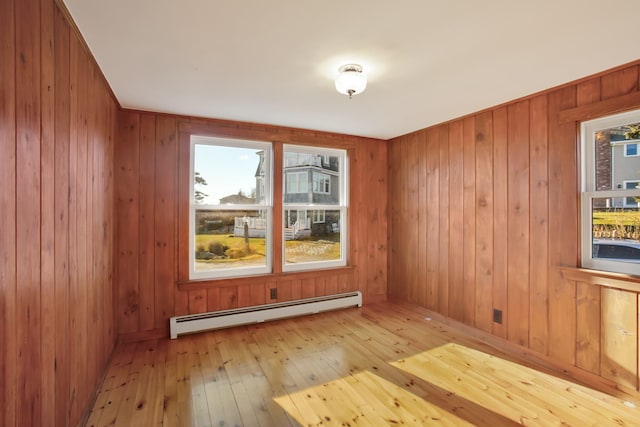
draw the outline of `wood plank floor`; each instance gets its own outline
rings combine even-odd
[[[465,425],[488,426],[533,425],[594,426],[640,426],[640,410],[622,400],[529,367],[452,328],[428,319],[420,309],[404,304],[384,303],[304,317],[181,337],[176,340],[165,339],[122,345],[117,349],[87,424],[91,426],[314,426]]]

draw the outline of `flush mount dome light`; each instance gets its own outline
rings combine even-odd
[[[362,66],[355,64],[347,64],[339,68],[339,74],[336,78],[335,83],[336,90],[340,93],[348,95],[350,99],[353,95],[357,95],[365,90],[367,82],[366,76],[362,73]]]

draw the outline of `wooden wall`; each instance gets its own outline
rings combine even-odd
[[[1,0],[0,6],[0,288],[0,426],[77,425],[90,404],[116,341],[112,274],[115,230],[113,170],[115,125],[117,106],[97,67],[77,35],[73,26],[54,0]]]
[[[118,329],[124,340],[168,335],[168,323],[171,316],[248,306],[361,289],[366,301],[386,299],[386,145],[385,141],[262,125],[213,120],[207,120],[123,110],[119,119],[119,140],[116,147],[117,239],[117,271],[118,293],[117,307]],[[347,149],[350,157],[349,267],[300,273],[279,273],[248,278],[188,283],[187,265],[188,247],[188,168],[190,132],[236,138],[337,147]],[[270,288],[277,288],[278,299],[270,299]]]
[[[584,120],[640,107],[639,66],[634,63],[587,79],[394,139],[389,142],[389,269],[388,290],[390,296],[415,303],[549,357],[568,366],[578,366],[579,297],[576,282],[563,279],[558,266],[579,266],[579,158],[578,123]],[[502,325],[492,321],[493,307],[502,310]]]

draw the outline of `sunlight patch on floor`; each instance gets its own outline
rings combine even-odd
[[[298,422],[305,426],[346,426],[367,425],[374,426],[405,425],[426,425],[459,426],[472,425],[464,420],[416,396],[410,392],[368,371],[363,371],[330,382],[273,399]]]
[[[637,425],[637,421],[640,417],[638,410],[624,405],[624,401],[535,370],[455,343],[451,343],[390,363],[395,367],[509,419],[524,425],[559,425],[565,420],[579,421],[581,425]]]

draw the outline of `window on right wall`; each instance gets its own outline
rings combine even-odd
[[[640,145],[640,110],[636,110],[581,123],[582,166],[581,222],[582,228],[582,266],[585,268],[640,275],[640,158],[633,149]]]

